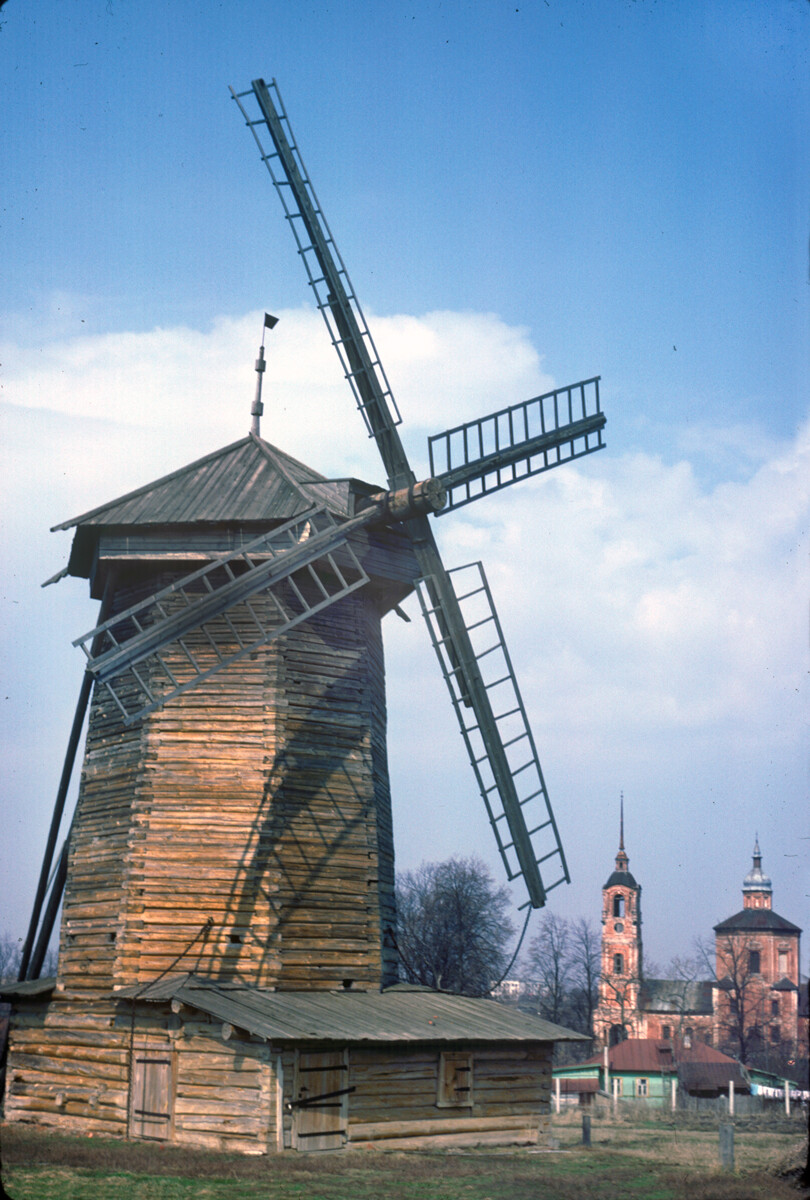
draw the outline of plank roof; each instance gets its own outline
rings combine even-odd
[[[244,438],[137,489],[53,527],[54,531],[73,527],[167,525],[287,520],[318,504],[326,504],[337,516],[349,516],[351,484],[363,491],[373,490],[369,486],[346,480],[330,480],[251,432]]]
[[[244,985],[218,982],[187,975],[167,977],[156,984],[141,988],[131,987],[116,991],[116,996],[156,1002],[178,1001],[254,1035],[275,1042],[323,1041],[350,1043],[437,1042],[542,1042],[590,1040],[583,1035],[490,999],[468,997],[399,985],[380,992],[344,991],[265,991]]]

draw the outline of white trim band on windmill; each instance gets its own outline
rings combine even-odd
[[[264,318],[262,340],[259,351],[259,356],[255,362],[255,369],[257,377],[255,397],[251,410],[251,432],[260,437],[260,419],[263,414],[263,404],[261,399],[263,374],[266,368],[264,353],[264,347],[265,331],[268,329],[272,330],[278,322],[278,318],[265,311]]]

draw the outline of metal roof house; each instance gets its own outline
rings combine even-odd
[[[576,1095],[587,1103],[594,1094],[600,1093],[621,1100],[642,1100],[656,1107],[670,1103],[673,1081],[688,1094],[707,1097],[728,1093],[730,1081],[738,1094],[750,1091],[750,1082],[746,1070],[739,1062],[700,1042],[687,1044],[681,1039],[670,1040],[631,1038],[616,1044],[607,1050],[608,1060],[605,1065],[605,1052],[601,1052],[582,1063],[553,1069],[554,1078],[561,1080],[563,1094]]]

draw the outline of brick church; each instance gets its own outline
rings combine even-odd
[[[613,1045],[627,1038],[699,1040],[740,1057],[765,1045],[788,1055],[807,1053],[807,1025],[800,994],[800,928],[772,910],[772,879],[764,874],[758,838],[753,850],[753,866],[743,880],[743,908],[715,926],[715,978],[658,979],[645,977],[643,966],[641,888],[631,872],[624,844],[622,819],[615,868],[602,889],[602,948],[598,1006],[593,1017],[596,1046]]]

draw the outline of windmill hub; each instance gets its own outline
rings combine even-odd
[[[445,507],[447,500],[447,492],[442,482],[434,476],[404,488],[372,495],[365,504],[358,505],[358,510],[371,505],[379,506],[381,517],[388,520],[403,521],[429,513],[438,513]]]

